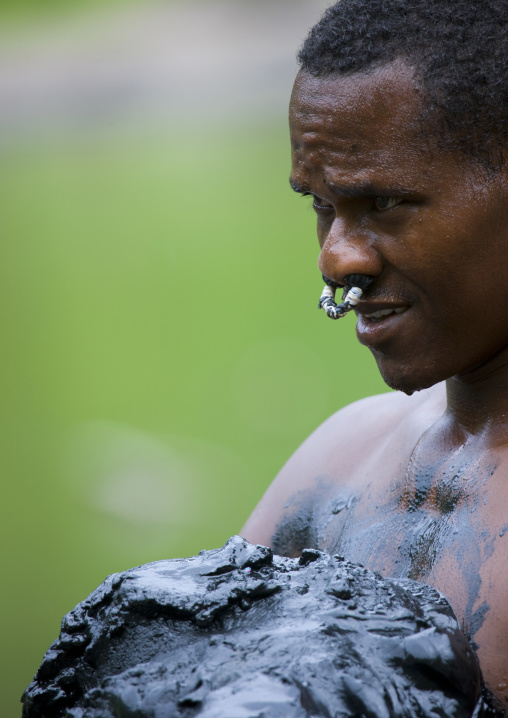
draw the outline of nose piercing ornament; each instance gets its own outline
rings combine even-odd
[[[342,303],[338,305],[335,301],[335,296],[337,285],[323,275],[323,278],[326,283],[319,301],[318,308],[323,308],[328,317],[335,320],[343,317],[357,305],[361,298],[365,290],[369,287],[373,280],[369,275],[348,275],[344,278],[346,282]]]

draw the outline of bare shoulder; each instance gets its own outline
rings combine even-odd
[[[409,397],[399,392],[389,392],[360,400],[336,412],[312,433],[290,458],[268,489],[242,530],[242,535],[251,542],[270,545],[274,530],[284,515],[287,503],[297,492],[312,491],[322,477],[338,485],[347,481],[358,481],[358,474],[367,475],[367,464],[375,462],[388,443],[392,443],[392,450],[411,442],[413,433],[416,437],[443,412],[445,404],[443,386],[439,385]]]
[[[389,392],[365,398],[355,402],[336,412],[313,433],[307,441],[314,441],[330,433],[343,435],[346,440],[350,440],[352,433],[356,435],[358,431],[368,432],[371,439],[374,434],[387,434],[402,421],[412,418],[418,419],[422,414],[442,412],[445,405],[442,384],[409,396],[399,392]]]

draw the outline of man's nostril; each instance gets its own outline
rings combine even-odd
[[[375,278],[369,275],[359,274],[349,274],[344,277],[344,281],[347,287],[359,287],[364,292],[370,287]]]
[[[335,282],[329,278],[324,274],[322,274],[323,281],[324,281],[327,286],[337,289],[342,287],[345,286],[336,282]]]

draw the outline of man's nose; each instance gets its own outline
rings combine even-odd
[[[382,262],[380,254],[374,245],[374,238],[359,230],[348,229],[342,219],[336,218],[332,224],[321,250],[318,261],[318,267],[323,275],[339,285],[345,284],[344,277],[350,274],[359,274],[377,277],[382,271]]]

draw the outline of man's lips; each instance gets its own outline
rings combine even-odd
[[[408,302],[386,301],[369,301],[361,302],[354,308],[358,318],[356,329],[357,337],[360,342],[372,349],[385,344],[397,335],[402,326],[407,326],[406,314],[411,307]]]

